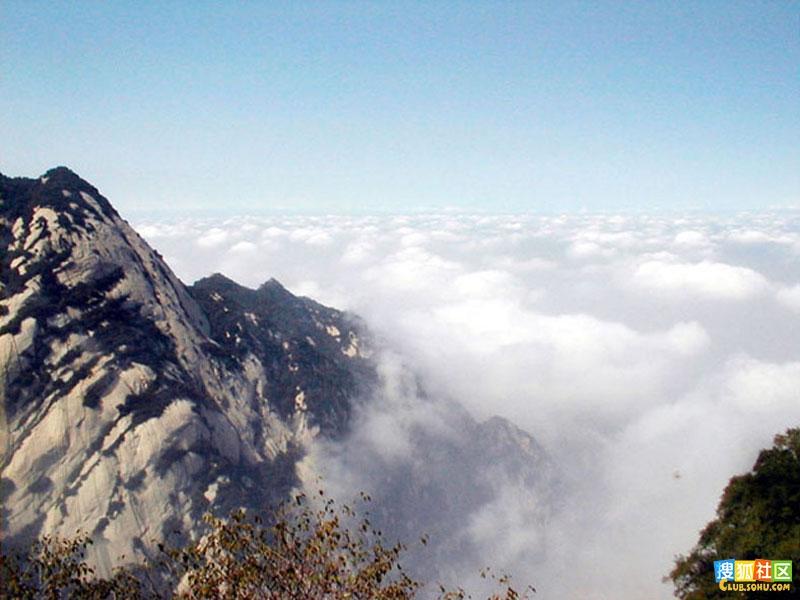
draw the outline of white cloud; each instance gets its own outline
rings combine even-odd
[[[215,227],[203,232],[197,239],[196,244],[202,247],[218,247],[227,241],[230,235],[228,231],[219,227]]]
[[[742,244],[751,244],[766,243],[771,240],[770,236],[766,233],[762,231],[746,230],[740,230],[738,231],[734,231],[729,234],[728,239],[734,242]]]
[[[675,235],[674,244],[693,247],[704,247],[710,245],[710,241],[704,232],[692,230],[684,230]]]
[[[518,286],[517,282],[513,276],[507,272],[500,270],[482,270],[467,273],[462,275],[458,275],[453,281],[454,290],[457,295],[475,298],[476,297],[496,297],[498,290],[509,290]]]
[[[411,246],[388,256],[381,262],[371,267],[364,272],[364,280],[374,282],[387,289],[412,290],[419,290],[430,286],[436,282],[440,282],[448,278],[451,274],[460,270],[460,265],[417,246]]]
[[[778,301],[786,307],[795,312],[800,313],[800,284],[790,287],[786,287],[778,290],[777,295]]]
[[[523,272],[530,271],[551,270],[557,268],[558,262],[539,257],[532,257],[521,259],[517,259],[511,256],[500,256],[493,260],[496,267]]]
[[[412,215],[393,217],[290,217],[146,224],[138,229],[165,255],[175,257],[178,274],[189,281],[218,270],[253,288],[273,275],[293,291],[360,314],[423,380],[430,396],[457,399],[480,419],[498,413],[531,432],[550,452],[562,477],[561,506],[543,530],[525,508],[545,501],[533,490],[497,478],[496,494],[465,520],[463,535],[484,545],[509,570],[530,575],[543,597],[671,598],[671,588],[660,583],[675,554],[690,550],[701,527],[711,518],[723,487],[732,474],[746,470],[773,435],[800,421],[800,352],[795,341],[800,285],[782,286],[776,282],[797,280],[800,218],[769,213],[735,216],[459,215]],[[365,413],[352,441],[387,461],[408,462],[411,471],[425,467],[409,432],[425,425],[443,436],[452,435],[452,416],[441,406],[421,405],[397,359],[381,361],[386,397]],[[359,489],[378,476],[351,464],[330,447],[333,492]],[[547,558],[519,562],[526,546],[546,545]],[[259,260],[244,260],[257,247]]]
[[[375,244],[369,240],[357,240],[349,243],[343,252],[341,260],[344,263],[356,264],[365,262],[375,251]]]
[[[159,237],[162,237],[163,233],[162,234],[163,229],[157,225],[153,224],[146,224],[138,226],[138,233],[146,239],[152,240]]]
[[[251,253],[257,251],[258,247],[255,243],[247,241],[241,241],[234,244],[228,251],[235,254],[244,254]]]
[[[670,330],[666,334],[666,339],[669,345],[679,354],[689,356],[696,354],[707,347],[710,343],[710,337],[702,326],[696,322],[691,322],[687,323],[678,323]]]
[[[288,232],[284,229],[273,225],[265,228],[261,234],[263,238],[271,238],[280,237],[288,235]]]
[[[580,240],[573,243],[570,248],[569,253],[572,257],[579,258],[606,257],[613,256],[615,252],[613,248],[607,248],[593,241],[585,240]]]
[[[748,357],[741,357],[731,362],[729,379],[726,383],[727,404],[736,408],[746,415],[753,416],[758,419],[764,419],[768,412],[789,413],[795,412],[800,392],[800,362],[776,364],[758,360]]]
[[[696,263],[677,263],[652,260],[640,263],[634,274],[634,283],[648,290],[652,291],[694,295],[714,299],[744,300],[765,291],[767,287],[767,280],[760,274],[748,268],[708,261]]]
[[[333,240],[333,236],[329,232],[322,228],[318,227],[301,227],[290,232],[289,237],[292,241],[300,241],[313,246],[328,246]]]

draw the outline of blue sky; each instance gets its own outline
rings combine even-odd
[[[159,209],[231,213],[290,212],[399,212],[422,208],[502,211],[729,210],[800,204],[800,4],[793,2],[430,2],[222,3],[200,2],[38,2],[5,0],[0,7],[0,121],[3,131],[0,171],[10,175],[37,175],[53,165],[66,164],[97,185],[124,213]]]

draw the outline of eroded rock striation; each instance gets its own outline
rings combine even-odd
[[[380,377],[370,353],[370,335],[357,318],[292,294],[272,279],[254,291],[216,274],[187,288],[95,188],[67,168],[59,167],[36,179],[0,177],[0,487],[4,544],[22,544],[47,532],[70,536],[80,529],[93,535],[92,558],[103,573],[122,560],[137,560],[148,555],[156,543],[165,539],[175,542],[198,533],[203,512],[222,514],[239,505],[260,510],[284,498],[299,482],[298,467],[313,439],[341,440],[340,451],[359,452],[358,445],[348,438],[355,408],[379,394]],[[464,412],[453,418],[462,439],[422,431],[418,441],[431,460],[423,473],[394,468],[391,484],[399,491],[384,494],[383,515],[408,523],[413,512],[426,515],[421,524],[438,522],[424,498],[434,498],[437,510],[448,510],[446,495],[424,491],[442,471],[460,470],[445,487],[434,483],[433,489],[462,491],[449,505],[449,511],[472,511],[492,501],[492,489],[481,487],[482,471],[509,459],[509,472],[528,486],[547,467],[544,453],[528,435],[500,419],[478,425]]]

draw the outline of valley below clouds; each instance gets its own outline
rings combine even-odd
[[[359,315],[387,351],[380,358],[385,397],[360,418],[348,444],[422,464],[406,434],[415,422],[447,429],[450,418],[446,402],[455,402],[481,422],[498,414],[531,434],[549,456],[558,483],[546,497],[497,477],[495,499],[462,519],[463,535],[486,550],[484,562],[513,573],[520,583],[530,582],[548,597],[600,598],[671,597],[672,587],[662,582],[676,554],[688,552],[707,523],[730,476],[750,469],[760,449],[771,444],[773,436],[800,422],[800,212],[783,211],[717,215],[570,215],[414,214],[395,216],[282,216],[134,221],[133,225],[187,284],[217,271],[251,288],[274,276],[292,292]],[[332,492],[354,494],[371,483],[363,464],[336,457],[355,455],[327,447],[315,459]],[[428,395],[445,403],[423,402],[403,379],[405,372],[417,374]],[[456,574],[472,568],[453,554],[451,569]]]

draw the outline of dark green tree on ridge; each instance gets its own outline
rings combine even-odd
[[[775,437],[773,447],[761,451],[751,471],[743,475],[733,477],[725,489],[717,509],[717,517],[704,528],[697,543],[688,556],[678,556],[669,578],[675,583],[675,596],[686,599],[727,598],[737,597],[746,598],[775,597],[770,592],[734,594],[720,590],[714,576],[714,560],[726,559],[750,560],[759,558],[773,560],[793,560],[793,591],[797,591],[800,584],[800,428],[795,428]]]

